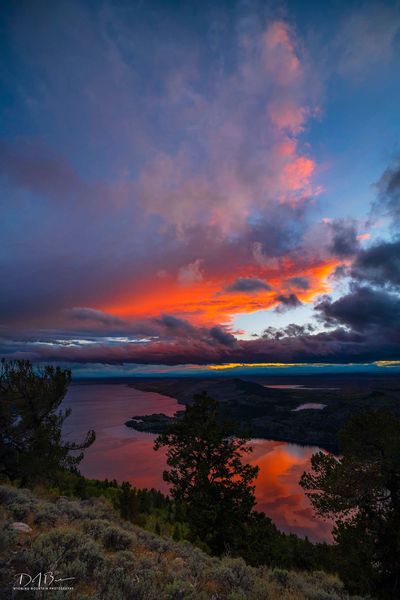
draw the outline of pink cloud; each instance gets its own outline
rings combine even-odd
[[[308,116],[306,107],[301,106],[297,106],[289,101],[282,103],[276,102],[269,105],[267,110],[272,123],[280,130],[286,131],[289,133],[297,135],[303,131],[306,120]]]
[[[278,21],[271,24],[266,30],[263,36],[263,56],[265,69],[273,74],[277,82],[283,85],[287,85],[300,77],[302,73],[301,64],[296,52],[293,33],[290,30],[288,25],[282,21]]]
[[[313,160],[303,156],[299,156],[294,161],[289,163],[284,167],[282,175],[285,181],[288,191],[306,190],[309,186],[311,177],[315,168],[315,164]]]
[[[203,272],[201,268],[203,261],[202,259],[196,259],[195,261],[186,265],[181,267],[178,272],[178,282],[183,285],[191,285],[196,283],[200,283],[203,279]]]
[[[241,232],[254,213],[265,213],[271,205],[290,195],[290,203],[295,202],[295,193],[301,198],[312,191],[310,181],[314,171],[314,161],[297,153],[298,137],[314,113],[314,92],[306,61],[303,66],[294,31],[281,20],[268,25],[263,33],[248,39],[242,46],[243,51],[233,73],[220,72],[217,79],[210,79],[208,93],[202,93],[198,78],[199,69],[194,58],[170,75],[170,83],[167,87],[168,100],[180,113],[173,116],[176,131],[182,138],[182,142],[174,152],[157,152],[143,168],[137,182],[137,193],[141,204],[149,214],[159,215],[167,223],[176,227],[181,236],[192,223],[217,226],[223,236]],[[184,138],[190,132],[190,144]]]

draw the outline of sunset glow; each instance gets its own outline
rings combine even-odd
[[[284,11],[257,0],[252,5],[221,2],[218,15],[207,1],[199,12],[172,3],[167,9],[106,0],[103,8],[75,0],[47,10],[39,3],[11,3],[6,9],[2,55],[7,63],[0,102],[7,124],[0,141],[0,162],[4,205],[2,224],[2,294],[0,300],[0,352],[2,356],[56,362],[99,372],[113,365],[134,366],[212,365],[210,371],[231,363],[243,365],[353,364],[389,365],[399,357],[398,190],[398,114],[400,87],[392,75],[399,53],[397,30],[398,12],[390,2],[380,9],[342,4],[313,7],[289,2]]]
[[[1,4],[0,69],[0,560],[7,582],[0,590],[16,599],[20,591],[61,590],[68,598],[218,600],[400,598],[400,144],[400,0],[9,0]]]

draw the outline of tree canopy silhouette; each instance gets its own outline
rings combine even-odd
[[[163,473],[164,480],[172,485],[171,492],[176,501],[185,504],[187,519],[193,540],[201,540],[212,552],[219,554],[237,544],[249,518],[255,502],[253,481],[258,473],[258,467],[243,463],[243,457],[252,451],[247,437],[231,437],[231,424],[219,419],[217,402],[204,393],[194,396],[194,403],[187,407],[184,416],[170,427],[167,432],[159,436],[155,443],[155,449],[167,446],[167,463],[170,468]]]
[[[318,514],[335,519],[334,538],[338,546],[339,573],[350,591],[357,593],[372,594],[377,597],[390,598],[400,597],[400,420],[390,413],[382,411],[371,411],[354,415],[341,432],[340,445],[342,454],[340,458],[321,452],[314,454],[311,461],[312,472],[304,473],[300,481]]]
[[[70,414],[70,409],[61,410],[60,405],[67,391],[71,378],[71,371],[48,365],[42,368],[34,368],[30,361],[24,360],[12,361],[2,360],[0,370],[0,472],[12,480],[19,480],[23,485],[34,484],[38,482],[54,481],[60,469],[74,470],[83,458],[83,451],[91,445],[96,437],[94,431],[88,431],[85,440],[81,443],[66,442],[62,438],[62,427],[65,420]]]

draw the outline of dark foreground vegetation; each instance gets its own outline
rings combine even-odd
[[[254,483],[258,469],[242,462],[243,455],[250,451],[245,433],[231,438],[232,425],[219,414],[220,404],[205,394],[197,395],[182,417],[156,440],[156,448],[166,446],[168,468],[163,476],[171,487],[171,499],[154,490],[137,490],[126,482],[86,480],[77,469],[84,450],[96,439],[93,431],[80,444],[62,442],[61,427],[68,414],[59,410],[70,379],[70,372],[48,367],[39,373],[26,361],[14,363],[3,363],[0,379],[0,475],[4,483],[0,488],[0,565],[3,597],[11,597],[12,583],[20,573],[56,572],[59,578],[74,577],[74,590],[52,592],[52,598],[108,599],[198,599],[229,600],[283,598],[322,600],[348,598],[349,593],[365,597],[396,598],[399,593],[400,522],[400,422],[393,415],[381,411],[353,416],[341,435],[342,459],[321,452],[313,457],[313,472],[303,475],[302,483],[319,514],[335,518],[335,545],[315,544],[292,535],[281,534],[267,516],[254,510]],[[29,592],[15,592],[13,597],[29,597]]]
[[[303,600],[345,600],[350,599],[338,577],[320,572],[303,572],[262,566],[257,568],[247,565],[243,559],[226,556],[220,558],[212,557],[188,542],[176,542],[170,538],[154,534],[125,520],[120,519],[107,500],[101,498],[82,501],[61,496],[48,499],[45,494],[0,484],[1,515],[0,534],[0,577],[1,585],[0,598],[43,598],[85,600]],[[37,592],[17,591],[11,596],[12,584],[17,578],[18,573],[36,574],[51,571],[59,578],[75,578],[63,583],[75,589],[68,591],[49,591]],[[12,524],[22,519],[29,528],[26,532],[13,529]]]

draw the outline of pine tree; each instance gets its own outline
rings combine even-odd
[[[70,414],[70,409],[61,410],[60,405],[67,391],[71,378],[71,371],[49,366],[36,370],[28,360],[8,361],[2,359],[0,373],[0,472],[13,480],[18,479],[24,485],[48,481],[54,482],[57,478],[57,474],[61,469],[75,470],[83,457],[83,451],[93,443],[95,438],[95,431],[89,431],[84,441],[80,444],[63,441],[62,436],[62,427],[65,420]]]
[[[371,595],[388,599],[400,597],[400,420],[385,411],[372,411],[354,415],[343,430],[340,437],[341,458],[320,452],[313,455],[311,463],[313,471],[303,474],[300,482],[318,513],[322,516],[334,519],[336,523],[333,532],[338,547],[339,565],[339,574],[351,592]]]
[[[195,395],[193,404],[188,406],[182,419],[173,424],[166,433],[159,436],[155,443],[155,450],[166,445],[168,469],[163,475],[165,481],[171,484],[171,492],[175,502],[184,504],[186,511],[186,517],[190,528],[191,540],[201,540],[213,553],[220,554],[236,545],[239,541],[255,503],[254,488],[253,481],[258,472],[258,467],[243,463],[243,457],[251,451],[245,436],[237,438],[231,436],[232,424],[220,420],[218,412],[218,403],[205,394]]]

